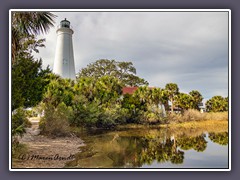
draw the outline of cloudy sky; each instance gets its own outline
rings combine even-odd
[[[40,49],[40,53],[35,57],[42,57],[44,66],[48,65],[53,68],[56,44],[56,30],[59,22],[65,18],[69,20],[74,31],[73,38],[74,55],[76,72],[99,59],[114,59],[118,61],[132,61],[139,77],[143,78],[149,82],[151,86],[160,87],[164,88],[167,83],[177,83],[181,92],[189,93],[192,90],[199,90],[206,100],[215,95],[228,96],[228,12],[53,12],[57,17],[55,20],[55,27],[50,30],[50,32],[42,37],[46,39],[46,48]]]

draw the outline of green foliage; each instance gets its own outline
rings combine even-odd
[[[171,112],[173,112],[175,103],[175,97],[178,95],[179,91],[178,85],[174,83],[168,83],[167,85],[166,83],[165,89],[167,93],[165,94],[167,95],[169,100],[170,100],[171,104]]]
[[[19,59],[16,63],[12,65],[12,110],[22,106],[25,107],[31,107],[36,105],[42,100],[43,92],[44,94],[44,89],[47,84],[47,82],[45,78],[48,73],[50,73],[50,69],[48,68],[44,70],[43,68],[42,70],[42,62],[41,60],[37,61],[34,61],[32,57],[28,57],[30,58],[23,58]]]
[[[44,47],[44,39],[37,39],[36,35],[43,33],[48,31],[51,26],[53,26],[53,18],[55,17],[52,13],[46,12],[12,12],[12,24],[11,28],[12,34],[12,45],[11,43],[12,51],[12,111],[19,107],[32,107],[39,103],[42,99],[42,96],[44,92],[44,88],[47,84],[47,81],[45,81],[45,75],[51,72],[48,66],[44,71],[42,68],[42,60],[35,60],[32,55],[31,56],[32,51],[39,52],[38,47]]]
[[[35,35],[39,35],[41,33],[46,33],[50,28],[54,26],[54,22],[53,20],[56,16],[49,12],[12,12],[12,24],[11,28],[12,34],[12,42],[11,46],[12,50],[12,63],[14,64],[18,55],[23,55],[23,52],[30,54],[32,49],[33,50],[38,53],[38,47],[43,47],[43,41],[45,40],[37,40]]]
[[[133,96],[134,98],[139,100],[141,105],[142,106],[138,106],[140,111],[139,112],[141,120],[140,121],[144,123],[154,123],[161,122],[164,120],[164,116],[163,112],[162,105],[166,101],[166,97],[164,93],[164,90],[160,88],[150,88],[146,86],[142,86],[144,87],[140,87],[134,92]]]
[[[116,104],[106,105],[107,104],[102,104],[98,101],[94,101],[90,102],[87,101],[87,98],[82,95],[79,95],[74,97],[73,104],[72,104],[74,116],[70,122],[72,125],[89,127],[110,128],[114,127],[115,125],[125,123],[127,118],[128,113],[127,113],[126,109],[122,109],[120,105]]]
[[[203,98],[200,92],[196,90],[192,90],[189,94],[192,96],[193,100],[193,108],[199,110],[199,104],[202,102]]]
[[[121,108],[120,98],[121,94],[122,86],[120,81],[116,78],[109,76],[104,76],[97,79],[91,77],[87,77],[79,78],[77,82],[74,86],[74,93],[75,95],[73,99],[72,104],[74,114],[74,118],[72,120],[71,124],[79,126],[94,127],[98,127],[109,128],[113,127],[117,124],[122,123],[126,121],[128,115],[127,110]]]
[[[97,123],[97,127],[101,127],[110,128],[114,127],[118,124],[123,124],[127,121],[128,117],[129,119],[128,112],[126,109],[122,109],[120,105],[116,104],[112,104],[111,106],[103,108],[103,110],[100,117],[98,122]]]
[[[211,141],[218,144],[223,145],[228,145],[228,132],[218,133],[216,133],[212,132],[208,134],[210,135],[208,136]]]
[[[69,134],[69,119],[70,121],[72,117],[73,119],[73,111],[71,107],[67,107],[63,102],[61,103],[59,103],[55,108],[52,104],[48,104],[50,103],[45,104],[44,112],[44,116],[40,121],[39,128],[41,129],[41,133],[45,134],[49,136],[65,136]]]
[[[221,96],[215,96],[213,97],[206,102],[206,107],[207,111],[212,112],[221,112],[228,111],[228,97],[225,98]]]
[[[181,109],[183,113],[184,110],[193,109],[191,108],[195,107],[195,105],[194,98],[190,95],[183,93],[179,93],[175,98],[175,106]]]
[[[156,108],[154,111],[152,110],[145,111],[143,114],[142,121],[144,123],[154,124],[158,123],[163,122],[164,118],[162,115],[162,110]]]
[[[12,157],[15,158],[19,158],[20,155],[25,154],[26,154],[28,149],[27,148],[26,144],[23,144],[16,142],[12,144]]]
[[[55,107],[56,107],[62,102],[64,102],[67,106],[71,106],[74,95],[73,89],[74,83],[72,80],[68,79],[57,78],[50,81],[50,82],[46,87],[46,92],[44,95],[43,102],[53,105]]]
[[[133,86],[148,85],[148,82],[143,79],[136,76],[136,70],[132,63],[133,62],[118,62],[114,60],[102,59],[100,59],[93,63],[88,65],[86,68],[81,69],[78,75],[79,78],[86,77],[92,77],[95,79],[97,79],[104,76],[111,76],[115,77],[120,80],[123,85],[126,86]]]
[[[19,108],[15,110],[12,114],[12,134],[13,138],[15,136],[19,136],[17,135],[22,136],[25,132],[25,128],[31,126],[31,124],[28,120],[27,117],[26,112],[23,108]]]
[[[96,122],[97,122],[101,113],[101,109],[99,106],[100,103],[95,101],[89,102],[87,98],[83,95],[75,95],[75,96],[72,103],[73,113],[74,116],[73,117],[70,122],[72,125],[79,126],[92,127],[96,126]]]
[[[146,104],[142,103],[141,102],[139,98],[134,97],[134,96],[129,94],[125,94],[121,102],[122,106],[122,109],[125,111],[127,119],[126,120],[127,123],[140,123],[141,121],[141,117],[143,114],[145,108],[146,110]]]

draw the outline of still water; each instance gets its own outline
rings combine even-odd
[[[86,145],[80,149],[80,153],[76,154],[76,160],[73,161],[66,164],[66,167],[85,168],[175,168],[228,168],[228,131],[218,132],[210,132],[202,131],[204,132],[179,131],[175,132],[165,128],[158,129],[146,128],[141,128],[139,129],[129,129],[125,130],[108,132],[104,131],[89,131],[82,134],[81,135]]]

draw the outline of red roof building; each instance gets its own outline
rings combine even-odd
[[[122,92],[122,94],[132,94],[139,88],[137,87],[123,87]]]

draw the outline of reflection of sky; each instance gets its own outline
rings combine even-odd
[[[208,141],[206,150],[202,152],[198,152],[194,150],[190,150],[184,151],[184,160],[183,164],[172,164],[171,162],[163,163],[157,163],[157,161],[154,161],[150,166],[148,165],[143,165],[142,168],[228,168],[228,145],[224,146],[214,143],[208,138],[206,137],[207,143]]]

